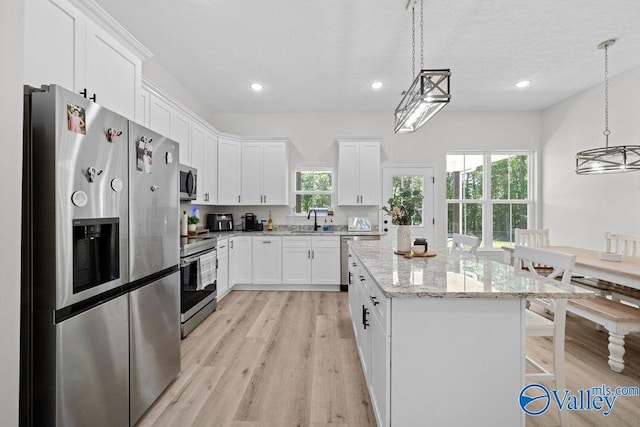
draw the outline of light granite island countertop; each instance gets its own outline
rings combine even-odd
[[[361,260],[363,268],[367,271],[386,297],[415,298],[431,297],[442,298],[561,298],[568,299],[592,297],[594,293],[576,286],[560,284],[557,280],[544,280],[527,272],[516,272],[513,267],[490,259],[466,255],[452,255],[445,249],[430,249],[437,254],[432,257],[417,257],[407,258],[393,253],[393,241],[388,238],[377,241],[365,241],[351,242],[350,246]]]
[[[348,301],[358,350],[378,426],[442,425],[461,426],[525,426],[525,414],[518,403],[525,384],[525,311],[527,298],[583,298],[594,294],[584,290],[521,272],[516,273],[513,267],[488,259],[448,254],[446,250],[436,250],[436,257],[405,258],[393,253],[393,239],[385,238],[379,241],[350,242],[349,259],[350,279]],[[550,411],[558,410],[551,404]]]

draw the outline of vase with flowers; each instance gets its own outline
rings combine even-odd
[[[382,210],[391,217],[392,224],[397,226],[397,241],[396,250],[399,252],[410,252],[411,248],[411,225],[420,224],[421,220],[422,194],[421,190],[415,190],[406,188],[396,188],[392,197],[388,200],[387,205],[382,207]]]

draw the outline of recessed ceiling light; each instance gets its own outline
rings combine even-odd
[[[252,90],[258,92],[263,90],[263,85],[259,83],[252,83],[250,86]]]
[[[521,88],[525,88],[529,86],[531,82],[532,81],[526,80],[524,80],[517,83],[516,82],[516,87]]]
[[[375,81],[370,84],[371,88],[375,89],[379,89],[383,87],[383,83],[380,81]]]

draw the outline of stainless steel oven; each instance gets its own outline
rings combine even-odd
[[[208,236],[201,236],[197,237],[181,237],[180,273],[181,281],[181,335],[184,339],[194,328],[217,308],[217,238]]]
[[[179,180],[180,200],[196,200],[197,196],[197,169],[186,166],[187,165],[180,164],[179,171]]]

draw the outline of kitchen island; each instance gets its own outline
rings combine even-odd
[[[436,425],[492,425],[516,426],[526,424],[517,400],[524,385],[525,298],[578,298],[593,295],[587,291],[523,273],[516,273],[512,267],[489,259],[447,254],[446,250],[437,250],[435,257],[415,257],[408,259],[393,253],[393,240],[385,239],[379,241],[354,242],[350,245],[349,260],[350,274],[349,305],[359,353],[378,424],[383,426]]]

